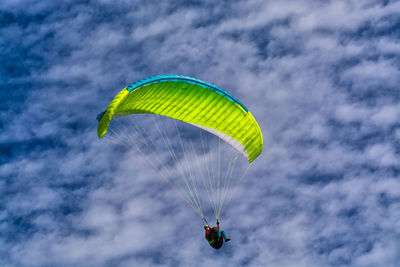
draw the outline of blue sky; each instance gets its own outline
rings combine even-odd
[[[0,266],[222,266],[398,266],[400,258],[400,3],[396,1],[351,0],[319,1],[306,0],[267,1],[19,1],[6,0],[0,2],[0,152]],[[215,84],[232,94],[247,106],[259,123],[264,137],[264,152],[253,164],[224,215],[223,226],[233,240],[217,252],[204,241],[202,220],[135,159],[134,152],[101,143],[96,136],[97,115],[123,87],[142,78],[161,74],[178,74],[190,76]]]

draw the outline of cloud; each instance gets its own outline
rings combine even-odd
[[[60,1],[56,2],[4,1],[0,4],[0,58],[0,99],[0,150],[0,265],[5,266],[185,266],[228,265],[239,266],[394,266],[399,262],[398,246],[399,196],[399,92],[399,43],[396,34],[400,4],[394,1],[305,1],[241,1],[233,3],[221,1],[169,1],[161,3],[154,1]],[[264,151],[254,163],[226,209],[222,220],[223,226],[233,240],[218,251],[212,250],[204,239],[201,219],[143,165],[133,151],[101,142],[96,137],[96,117],[122,88],[142,78],[159,74],[179,74],[193,76],[217,85],[236,97],[247,106],[259,123],[264,137]]]

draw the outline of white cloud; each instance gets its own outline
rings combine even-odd
[[[391,34],[400,5],[392,2],[383,5],[378,1],[309,1],[258,1],[230,3],[202,1],[199,5],[121,1],[116,2],[92,1],[88,4],[59,3],[61,10],[48,3],[25,5],[18,1],[1,3],[17,20],[1,28],[0,35],[8,44],[0,54],[10,68],[4,70],[7,76],[2,83],[17,90],[15,94],[2,94],[1,126],[0,147],[6,152],[0,158],[0,190],[4,211],[0,213],[0,227],[6,234],[0,238],[0,255],[6,266],[72,266],[133,266],[224,265],[277,266],[395,266],[399,259],[397,239],[400,217],[398,198],[398,173],[400,129],[396,129],[399,117],[398,93],[399,75],[397,38]],[[96,135],[96,116],[123,87],[141,78],[153,75],[172,73],[190,75],[213,83],[233,94],[247,106],[259,123],[264,135],[264,152],[250,167],[248,176],[239,187],[222,220],[223,226],[233,239],[220,252],[213,251],[204,240],[200,219],[138,160],[132,151],[99,142]]]

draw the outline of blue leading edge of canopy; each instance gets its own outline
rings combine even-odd
[[[130,92],[144,85],[168,81],[177,81],[194,84],[207,88],[208,88],[217,93],[224,96],[229,100],[239,105],[248,113],[248,109],[239,101],[233,97],[233,96],[221,89],[216,86],[201,80],[200,80],[190,77],[178,75],[158,75],[160,76],[155,76],[140,80],[126,87],[126,89]]]

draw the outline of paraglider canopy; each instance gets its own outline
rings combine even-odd
[[[111,120],[125,115],[137,113],[150,113],[165,116],[192,124],[216,135],[234,147],[244,155],[250,163],[262,152],[263,142],[261,131],[257,123],[252,115],[244,105],[228,93],[217,87],[206,82],[189,77],[176,75],[163,75],[148,78],[137,82],[126,87],[115,97],[100,118],[98,129],[98,135],[101,139],[107,132],[108,127]]]

